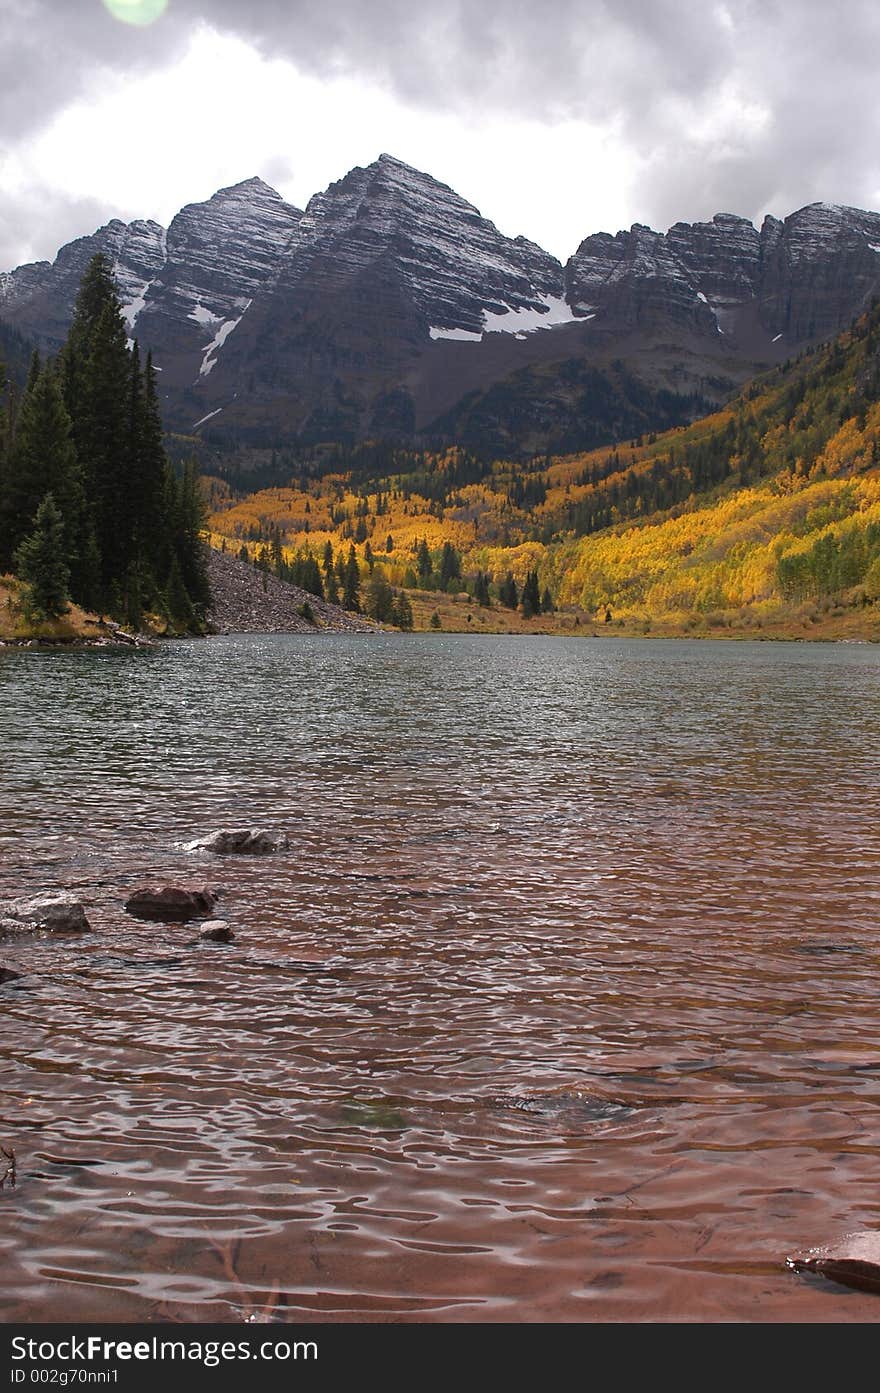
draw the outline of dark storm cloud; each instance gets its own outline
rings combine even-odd
[[[875,92],[880,40],[880,13],[873,0],[852,0],[834,7],[821,0],[738,0],[697,6],[692,0],[434,0],[170,0],[166,15],[149,29],[135,29],[112,20],[99,0],[4,0],[0,57],[0,136],[8,145],[56,114],[73,98],[98,90],[107,73],[144,72],[178,57],[194,28],[202,22],[254,44],[265,56],[287,59],[308,75],[348,74],[376,81],[413,105],[462,113],[514,113],[547,122],[550,141],[556,119],[604,120],[643,161],[636,199],[640,218],[657,226],[726,209],[756,216],[769,207],[782,214],[814,198],[876,204],[878,197],[878,100]],[[589,181],[590,169],[571,169],[572,181]]]

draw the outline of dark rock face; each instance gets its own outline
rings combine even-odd
[[[147,887],[134,892],[125,902],[125,911],[135,917],[146,920],[166,922],[184,922],[194,919],[208,917],[215,908],[216,896],[207,888],[195,890],[172,886],[159,888]]]
[[[204,850],[219,854],[268,855],[289,848],[288,839],[283,835],[259,829],[238,829],[217,831],[191,843],[188,850]]]
[[[637,223],[627,232],[593,234],[584,240],[565,266],[526,238],[505,236],[472,205],[434,178],[385,154],[313,196],[303,214],[258,178],[245,181],[181,210],[166,232],[155,223],[113,223],[61,249],[54,264],[37,263],[0,276],[0,318],[54,352],[66,332],[80,275],[93,251],[104,250],[114,262],[133,337],[154,352],[167,426],[203,434],[221,446],[231,441],[270,446],[383,437],[433,444],[452,437],[475,448],[525,452],[582,448],[685,420],[724,398],[749,376],[846,327],[880,289],[880,214],[815,203],[781,221],[768,215],[759,231],[744,218],[722,212],[706,223],[676,223],[664,234]],[[621,362],[635,383],[618,409],[595,379],[611,376]]]
[[[562,264],[525,238],[507,238],[447,186],[385,154],[370,167],[358,168],[311,200],[274,279],[256,299],[201,395],[207,411],[214,406],[274,435],[297,433],[307,439],[357,439],[372,430],[402,427],[405,434],[419,428],[419,405],[406,385],[425,359],[442,364],[446,346],[480,346],[485,336],[497,334],[511,346],[517,334],[577,318],[564,302]]]
[[[0,965],[0,985],[21,979],[22,974],[6,966]]]
[[[82,904],[72,896],[61,894],[47,894],[31,898],[8,901],[0,905],[0,936],[12,937],[18,934],[43,930],[57,933],[78,932],[88,932],[91,928]]]
[[[297,232],[302,213],[258,178],[219,191],[204,203],[188,205],[173,219],[167,233],[165,261],[129,310],[133,332],[144,346],[153,349],[162,371],[161,387],[165,395],[185,393],[207,379],[215,368],[218,356],[261,288],[274,275]]]
[[[785,350],[836,334],[866,307],[880,283],[880,214],[825,204],[811,204],[782,221],[767,216],[759,233],[748,220],[729,214],[717,214],[710,224],[676,224],[664,235],[638,225],[613,237],[600,233],[584,240],[566,267],[567,296],[576,307],[628,328],[649,329],[676,325],[741,338],[745,329],[759,330],[766,344],[784,338]]]

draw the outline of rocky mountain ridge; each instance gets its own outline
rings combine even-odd
[[[299,211],[260,179],[250,179],[182,209],[165,232],[156,222],[113,223],[62,248],[56,259],[0,274],[0,317],[51,353],[63,340],[82,270],[98,249],[112,259],[133,337],[155,353],[168,427],[226,444],[289,445],[380,436],[420,442],[454,438],[479,448],[525,452],[619,439],[657,421],[684,420],[727,396],[746,378],[846,326],[880,290],[880,214],[828,204],[811,204],[781,221],[768,215],[760,228],[733,214],[717,214],[710,223],[676,223],[664,234],[640,224],[619,233],[587,236],[565,266],[525,237],[508,238],[448,186],[386,154],[371,165],[354,169]]]

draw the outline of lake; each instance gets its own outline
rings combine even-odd
[[[877,1299],[785,1271],[786,1255],[878,1223],[880,1145],[880,648],[858,646],[437,636],[248,636],[169,644],[149,651],[0,651],[0,899],[62,887],[84,899],[93,934],[0,943],[0,961],[27,974],[0,989],[4,1086],[0,1143],[17,1154],[17,1186],[0,1191],[5,1237],[0,1303],[4,1321],[286,1320],[354,1321],[877,1320]],[[121,909],[133,888],[164,881],[219,888],[234,944],[200,943],[197,926],[140,923]],[[291,850],[268,858],[215,857],[182,844],[213,829],[247,825],[285,830]]]

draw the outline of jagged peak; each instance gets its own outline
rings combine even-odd
[[[420,178],[433,178],[431,176],[393,155],[383,151],[370,167],[378,167],[390,170],[398,170],[410,174],[414,174]]]
[[[452,197],[459,203],[476,212],[479,212],[450,186],[444,183],[428,172],[417,168],[396,157],[383,152],[373,163],[366,168],[367,173],[378,173],[395,182],[411,187],[420,185]]]
[[[253,176],[249,178],[217,190],[208,201],[219,200],[230,197],[238,197],[244,194],[251,194],[269,198],[281,202],[285,202],[281,194],[259,176]]]

